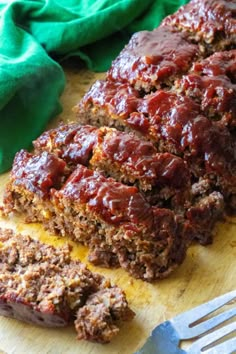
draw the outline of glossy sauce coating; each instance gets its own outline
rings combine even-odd
[[[70,125],[62,125],[55,129],[50,130],[44,133],[34,142],[34,146],[37,151],[42,151],[44,150],[55,153],[58,156],[63,159],[69,164],[75,165],[79,163],[82,164],[87,165],[91,156],[94,145],[97,143],[98,137],[98,132],[96,127],[90,126],[80,126],[77,124],[72,124]]]
[[[151,228],[153,221],[153,212],[151,207],[138,191],[137,187],[129,187],[110,178],[106,178],[97,172],[90,170],[83,166],[78,165],[77,169],[73,172],[61,190],[55,193],[55,197],[59,199],[63,198],[70,199],[73,203],[84,204],[97,215],[107,222],[113,224],[118,225],[124,223],[131,222],[137,224],[141,224]]]
[[[23,150],[17,153],[15,158],[11,175],[13,179],[14,186],[22,186],[28,190],[39,195],[41,197],[47,197],[51,188],[59,188],[62,182],[64,175],[66,171],[66,163],[62,160],[55,156],[47,152],[43,152],[39,155],[33,155]]]
[[[175,93],[162,90],[159,90],[154,93],[146,96],[143,100],[140,100],[138,108],[138,112],[145,115],[145,116],[149,117],[150,126],[149,130],[151,133],[154,140],[156,135],[153,134],[153,127],[158,134],[158,135],[166,140],[171,142],[178,150],[182,149],[181,141],[182,137],[182,132],[183,128],[187,123],[195,118],[199,113],[200,108],[199,105],[189,98],[184,96],[178,95]]]
[[[235,83],[236,77],[236,50],[228,50],[230,51],[226,51],[218,52],[212,55],[205,59],[198,62],[195,62],[193,65],[192,71],[203,75],[212,76],[216,76],[223,75],[228,76],[230,80],[234,83]]]
[[[232,41],[233,42],[228,44],[236,43],[235,32],[236,34],[236,21],[235,17],[236,13],[236,5],[235,0],[192,0],[191,2],[181,8],[175,13],[164,19],[163,25],[170,25],[193,33],[196,40],[203,40],[208,43],[219,40],[231,37]]]
[[[131,175],[139,179],[144,179],[153,185],[166,186],[171,186],[177,188],[184,188],[189,184],[190,178],[189,171],[185,162],[181,158],[169,153],[157,153],[156,149],[152,143],[138,138],[133,134],[127,134],[112,130],[107,134],[105,135],[104,139],[100,145],[97,159],[102,159],[105,161],[109,160],[109,163],[114,164],[114,163],[119,164],[121,170],[128,170]]]
[[[121,115],[123,117],[127,117],[131,112],[136,111],[138,102],[141,96],[139,91],[133,88],[127,83],[123,84],[110,81],[97,80],[83,98],[80,104],[81,105],[89,106],[91,104],[95,104],[101,107],[106,107],[109,111],[110,115],[111,114]]]
[[[132,85],[149,90],[151,87],[155,87],[169,79],[174,75],[177,75],[187,71],[193,61],[199,54],[198,46],[187,42],[185,34],[173,31],[170,27],[166,27],[162,26],[152,31],[144,31],[134,34],[130,41],[120,54],[114,61],[107,75],[108,79],[125,83],[128,82]]]
[[[232,126],[236,126],[236,50],[219,52],[199,62],[194,63],[193,67],[190,74],[184,76],[175,83],[178,89],[180,88],[182,92],[190,96],[201,104],[201,110],[206,114],[213,119],[218,120],[223,117],[223,123]]]
[[[223,116],[227,126],[229,124],[236,125],[235,116],[236,118],[236,85],[231,83],[231,81],[225,76],[214,76],[216,77],[208,76],[200,76],[196,74],[190,74],[185,76],[180,80],[176,83],[178,88],[180,88],[182,93],[184,92],[191,97],[197,100],[201,105],[201,111],[213,119],[218,120]]]
[[[227,179],[228,175],[233,176],[236,170],[235,159],[235,144],[228,130],[223,126],[215,124],[203,116],[199,116],[184,126],[183,131],[182,146],[185,148],[190,148],[192,157],[201,155],[204,162],[204,169],[208,173],[214,172]]]

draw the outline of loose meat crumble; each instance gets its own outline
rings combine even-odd
[[[11,317],[27,322],[47,327],[64,327],[74,321],[78,339],[84,339],[104,343],[109,342],[114,335],[119,331],[118,325],[120,321],[131,320],[135,314],[129,307],[124,293],[118,286],[113,286],[103,276],[90,272],[81,262],[72,260],[70,254],[70,248],[67,244],[61,248],[57,248],[42,243],[22,234],[17,234],[9,229],[0,229],[0,315]]]

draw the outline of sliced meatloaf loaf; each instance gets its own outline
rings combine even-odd
[[[120,320],[126,321],[132,319],[134,315],[133,311],[129,308],[125,295],[121,289],[116,286],[111,286],[110,282],[100,275],[90,272],[81,262],[72,260],[70,254],[70,248],[67,244],[61,248],[56,248],[42,243],[28,236],[17,234],[9,229],[0,229],[0,315],[11,317],[27,322],[47,327],[63,327],[74,321],[79,339],[85,339],[102,343],[109,342],[114,335],[119,331],[118,324]]]

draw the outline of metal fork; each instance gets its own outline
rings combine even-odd
[[[207,354],[229,354],[236,353],[236,321],[230,323],[217,329],[216,327],[228,320],[236,316],[236,307],[231,308],[215,316],[200,323],[197,322],[225,305],[231,301],[236,299],[236,289],[186,312],[179,315],[168,321],[166,321],[159,325],[154,329],[144,345],[136,354],[184,354],[188,353],[193,354],[198,354],[202,353]],[[184,350],[179,348],[180,341],[199,338],[186,350]],[[219,340],[232,333],[234,333],[234,337],[230,338],[223,342]]]

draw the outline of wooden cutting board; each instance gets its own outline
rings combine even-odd
[[[236,217],[220,224],[215,228],[215,236],[213,245],[205,247],[195,244],[191,246],[184,262],[172,275],[165,279],[152,284],[133,279],[122,269],[110,270],[94,267],[88,264],[89,268],[110,278],[125,290],[131,307],[136,313],[135,319],[129,323],[124,323],[118,335],[110,344],[104,345],[90,343],[76,340],[76,334],[73,327],[62,329],[46,329],[27,324],[11,319],[0,317],[0,353],[15,354],[89,354],[131,354],[141,346],[153,328],[159,323],[174,316],[179,313],[219,295],[234,289],[236,284]],[[73,121],[75,117],[71,110],[95,79],[102,78],[102,74],[96,75],[90,72],[72,68],[66,68],[67,85],[62,100],[64,111],[50,126],[57,125],[59,120],[68,121]],[[41,225],[36,224],[26,225],[21,218],[14,217],[10,220],[0,218],[0,227],[10,227],[39,239],[44,242],[56,245],[60,245],[70,240],[63,240],[44,231]],[[87,248],[73,244],[72,256],[86,262]],[[3,194],[4,186],[8,179],[8,174],[0,175],[0,204]]]

